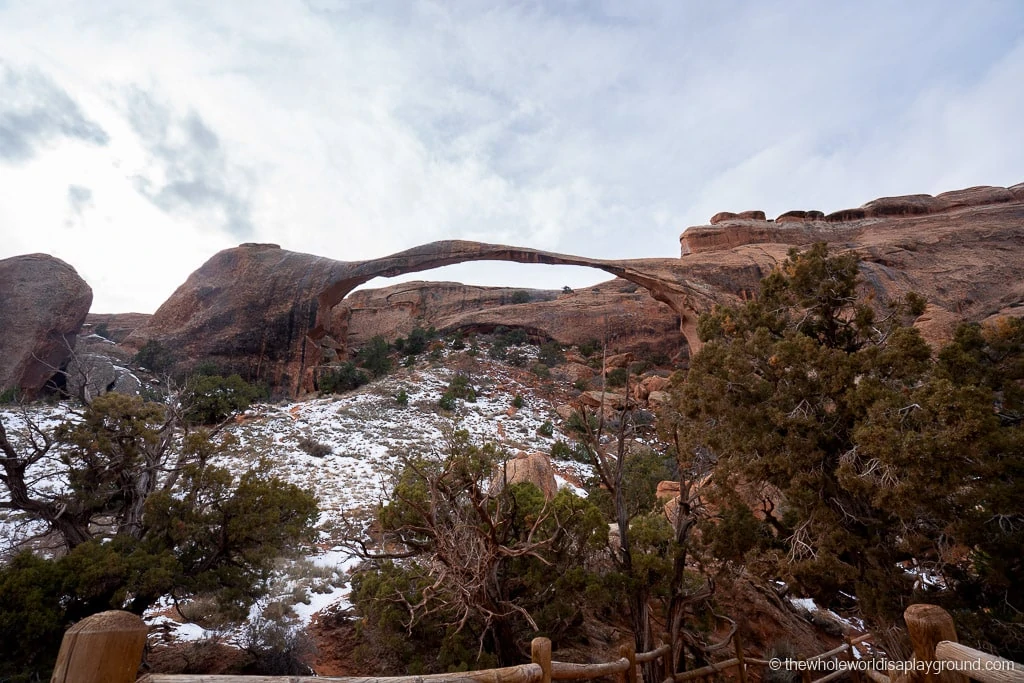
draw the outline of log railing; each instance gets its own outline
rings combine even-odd
[[[621,646],[617,660],[594,664],[562,663],[551,659],[551,642],[546,638],[535,638],[531,644],[531,663],[497,669],[421,676],[369,677],[244,676],[148,674],[139,679],[139,683],[549,683],[562,680],[585,680],[615,675],[620,683],[638,683],[637,665],[661,661],[662,683],[704,682],[734,667],[739,683],[747,683],[749,666],[797,669],[804,683],[826,683],[845,675],[860,683],[862,673],[874,683],[966,683],[968,677],[986,683],[1024,683],[1024,666],[958,644],[951,616],[939,607],[915,604],[906,611],[905,617],[915,656],[908,667],[889,663],[889,670],[910,673],[888,676],[871,667],[854,666],[854,652],[857,646],[873,637],[869,634],[849,638],[836,648],[796,662],[799,666],[745,656],[739,634],[735,631],[714,649],[722,649],[732,642],[735,657],[684,672],[674,672],[671,647],[666,643],[648,652],[636,653],[631,643]],[[93,615],[77,623],[65,633],[51,683],[130,683],[135,680],[145,646],[147,627],[139,617],[126,612],[113,611]],[[812,670],[835,669],[823,677],[811,680]],[[830,666],[813,666],[831,658],[843,658]]]

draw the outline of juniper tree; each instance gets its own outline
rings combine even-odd
[[[1021,321],[1004,323],[1001,329],[964,328],[936,362],[928,345],[907,322],[923,310],[923,299],[909,294],[902,302],[872,302],[858,283],[858,261],[852,254],[833,255],[822,243],[803,253],[792,250],[787,260],[762,282],[759,297],[742,305],[722,307],[700,319],[698,330],[705,345],[673,392],[671,431],[685,453],[705,452],[715,465],[704,495],[714,497],[723,515],[758,525],[738,554],[755,551],[761,569],[783,577],[816,598],[833,603],[842,592],[856,596],[863,613],[877,624],[893,623],[911,600],[957,598],[979,609],[1003,601],[1000,619],[1018,624],[1003,631],[1019,635],[1022,614],[1020,549],[1024,531],[1020,381],[1024,378]],[[914,563],[931,571],[939,587],[930,591],[899,563]]]
[[[25,549],[0,570],[0,676],[38,675],[51,665],[64,628],[77,619],[105,609],[126,609],[139,613],[165,594],[179,599],[200,592],[215,593],[223,608],[241,614],[258,595],[275,558],[310,539],[318,511],[315,499],[297,487],[275,479],[267,466],[256,466],[239,476],[210,463],[224,441],[214,441],[207,429],[178,430],[184,410],[111,392],[95,399],[77,418],[55,428],[43,427],[24,415],[22,434],[9,433],[0,415],[0,507],[42,526],[31,546],[51,548],[49,556],[36,556]]]

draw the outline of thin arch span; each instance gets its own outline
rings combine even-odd
[[[707,307],[706,294],[695,289],[690,283],[673,278],[667,278],[651,272],[650,260],[611,260],[590,258],[520,247],[455,240],[430,243],[381,258],[347,264],[349,271],[319,294],[316,321],[308,336],[314,342],[322,339],[328,326],[332,310],[355,288],[377,277],[392,277],[464,262],[492,260],[535,264],[580,266],[596,268],[634,283],[648,291],[653,298],[668,305],[679,317],[681,331],[694,353],[700,345],[695,329],[696,316]]]

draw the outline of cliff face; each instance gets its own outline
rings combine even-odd
[[[531,300],[525,303],[512,303],[516,289],[469,286],[457,283],[411,282],[380,289],[359,290],[349,295],[333,310],[336,317],[347,317],[347,347],[356,349],[378,334],[387,337],[406,335],[417,325],[445,331],[461,329],[487,332],[501,326],[521,328],[534,335],[569,345],[607,338],[614,351],[646,350],[671,355],[678,353],[686,343],[679,330],[679,319],[669,306],[653,299],[645,290],[625,280],[616,279],[599,285],[567,292],[527,290]]]
[[[608,337],[616,351],[647,349],[682,357],[699,349],[696,316],[718,304],[755,296],[759,280],[786,257],[789,248],[827,240],[835,251],[854,250],[861,256],[865,287],[881,298],[894,298],[914,290],[932,303],[917,324],[931,341],[942,342],[959,320],[977,320],[1024,310],[1024,184],[1008,188],[973,188],[932,197],[926,195],[886,198],[826,216],[816,211],[791,211],[770,222],[758,211],[716,214],[712,225],[690,228],[681,235],[682,258],[618,260],[595,259],[509,246],[459,241],[436,242],[376,260],[345,262],[282,250],[274,245],[245,245],[218,253],[190,277],[155,314],[123,342],[134,350],[153,338],[169,347],[179,358],[179,371],[206,359],[291,395],[311,390],[314,366],[334,359],[378,334],[392,338],[407,334],[415,326],[486,331],[500,325],[526,328],[532,334],[569,344]],[[352,291],[375,277],[388,277],[476,259],[593,267],[618,278],[599,286],[569,293],[532,291],[530,303],[512,304],[512,289],[475,287],[450,283],[406,283],[376,290]]]

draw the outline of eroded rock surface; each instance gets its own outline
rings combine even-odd
[[[783,258],[789,246],[807,246],[818,241],[828,242],[834,251],[853,250],[862,257],[861,273],[867,289],[887,300],[915,291],[925,296],[930,305],[917,324],[926,338],[935,346],[947,342],[958,321],[980,321],[1000,311],[1017,311],[1024,301],[1024,183],[1007,188],[977,187],[940,194],[879,198],[860,207],[823,216],[820,212],[788,211],[775,222],[737,219],[689,228],[680,237],[682,261],[698,268],[716,260],[723,272],[735,272],[737,258],[745,256],[762,264],[767,260]],[[701,278],[690,269],[689,277]]]
[[[44,254],[30,254],[0,260],[0,372],[0,392],[15,389],[27,398],[34,398],[70,357],[92,301],[92,290],[72,266],[57,258]]]
[[[790,211],[773,223],[760,212],[716,216],[718,224],[689,228],[681,237],[683,257],[622,260],[595,259],[524,248],[462,241],[435,242],[379,259],[346,262],[286,251],[272,245],[245,245],[218,253],[192,275],[152,317],[130,335],[124,345],[138,350],[149,339],[166,344],[186,364],[208,360],[292,396],[313,389],[314,367],[338,358],[378,333],[390,338],[407,334],[414,326],[487,330],[495,325],[517,326],[567,344],[603,338],[605,329],[624,351],[644,345],[680,358],[701,348],[695,325],[699,313],[756,295],[759,281],[786,257],[789,248],[827,240],[835,251],[855,250],[861,257],[864,289],[885,301],[916,290],[932,304],[920,326],[932,342],[941,344],[955,320],[982,320],[1002,310],[1016,310],[1024,300],[1024,184],[1006,188],[981,187],[942,194],[884,198],[844,212]],[[584,266],[602,270],[619,278],[594,288],[569,293],[536,291],[530,304],[512,304],[509,289],[475,287],[449,283],[409,283],[353,293],[355,288],[377,277],[389,277],[479,259]],[[651,400],[662,400],[662,390],[650,388]]]

